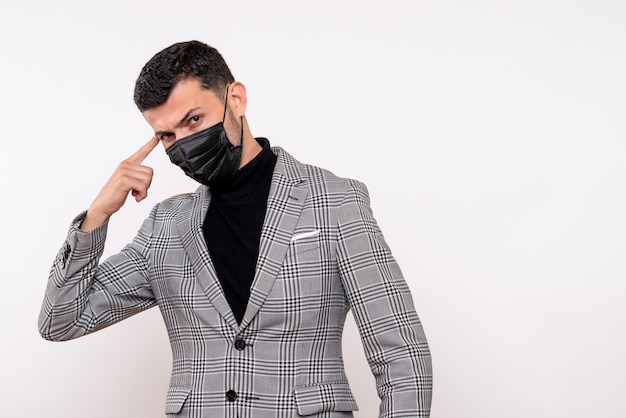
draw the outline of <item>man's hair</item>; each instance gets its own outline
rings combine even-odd
[[[174,87],[181,81],[187,79],[197,79],[203,88],[214,91],[220,98],[229,83],[233,82],[234,78],[222,56],[215,48],[198,41],[187,41],[173,44],[154,55],[143,67],[136,81],[134,95],[134,101],[141,112],[159,106],[166,101]]]

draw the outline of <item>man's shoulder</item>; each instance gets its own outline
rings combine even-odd
[[[312,187],[325,186],[322,188],[345,189],[353,187],[359,188],[364,186],[360,181],[350,178],[338,176],[331,170],[315,165],[301,162],[295,158],[285,150],[279,147],[272,147],[272,151],[278,156],[278,161],[276,169],[287,178],[296,182],[306,182]]]
[[[185,207],[193,206],[201,202],[206,192],[206,186],[201,186],[192,192],[183,193],[171,196],[159,202],[156,206],[159,212],[168,211],[176,212]]]

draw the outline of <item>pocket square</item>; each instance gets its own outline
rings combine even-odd
[[[312,237],[318,235],[321,231],[316,229],[311,231],[300,233],[292,236],[291,241],[292,242],[294,242],[301,239],[306,238]]]

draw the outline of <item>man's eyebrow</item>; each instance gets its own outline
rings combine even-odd
[[[188,119],[191,114],[200,109],[202,108],[200,107],[196,107],[187,111],[186,113],[179,121],[175,126],[175,129],[179,127]],[[163,135],[167,135],[172,134],[172,132],[166,131],[159,131],[155,132],[155,137],[160,138],[162,134]]]
[[[200,107],[196,107],[191,109],[180,119],[181,120],[177,123],[176,128],[177,128],[181,126],[188,118],[192,113],[200,109]]]

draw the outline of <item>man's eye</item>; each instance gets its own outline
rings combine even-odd
[[[194,124],[198,123],[201,119],[201,116],[197,115],[190,118],[190,124]]]
[[[171,133],[164,133],[160,135],[159,138],[162,141],[166,141],[172,138],[173,136],[173,134]]]

